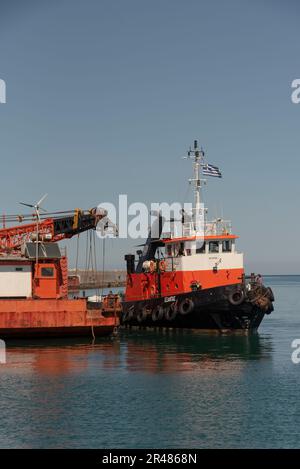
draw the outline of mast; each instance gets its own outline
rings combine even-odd
[[[196,139],[194,142],[194,189],[195,211],[195,218],[194,220],[195,226],[198,219],[198,215],[200,214],[201,190],[200,169],[200,162],[201,158],[200,153],[198,149],[198,143]]]
[[[188,158],[194,158],[193,171],[194,177],[188,181],[191,183],[193,182],[194,188],[194,200],[193,219],[195,230],[198,231],[199,229],[199,225],[201,218],[201,184],[204,180],[201,179],[201,165],[204,159],[204,154],[203,149],[199,150],[198,145],[198,141],[194,139],[194,147],[192,151],[191,147],[188,153]]]

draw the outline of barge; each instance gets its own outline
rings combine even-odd
[[[0,229],[0,338],[8,338],[89,336],[94,337],[115,334],[118,328],[121,305],[118,295],[108,295],[92,301],[84,297],[69,297],[68,284],[68,263],[66,253],[59,248],[58,241],[69,238],[85,231],[95,229],[99,221],[106,216],[105,212],[94,209],[84,211],[77,209],[72,213],[41,219],[37,204],[34,223],[14,226]]]

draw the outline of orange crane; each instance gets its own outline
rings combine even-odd
[[[103,209],[93,208],[89,210],[74,209],[74,211],[62,212],[56,212],[50,217],[49,215],[43,219],[38,215],[34,214],[30,215],[19,215],[5,216],[5,222],[22,221],[30,219],[34,219],[37,221],[30,223],[17,225],[0,229],[0,256],[11,254],[16,255],[20,254],[22,246],[26,243],[31,241],[35,242],[38,236],[38,241],[45,242],[56,242],[64,239],[73,237],[75,235],[91,229],[96,229],[98,222],[106,217],[108,213]]]

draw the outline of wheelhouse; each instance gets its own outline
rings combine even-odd
[[[221,237],[207,236],[202,239],[190,238],[182,238],[176,239],[176,238],[164,241],[165,247],[165,257],[168,258],[186,256],[190,256],[200,254],[216,254],[231,253],[235,252],[235,241],[238,237],[234,235],[225,235]]]

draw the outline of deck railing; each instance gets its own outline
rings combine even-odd
[[[211,236],[217,236],[227,234],[232,234],[232,228],[231,221],[227,220],[219,219],[206,222],[201,228],[201,224],[198,228],[198,235]],[[190,221],[182,224],[182,232],[181,236],[186,237],[194,236],[197,234],[194,222]],[[180,234],[171,232],[170,234],[170,238],[180,237]]]

